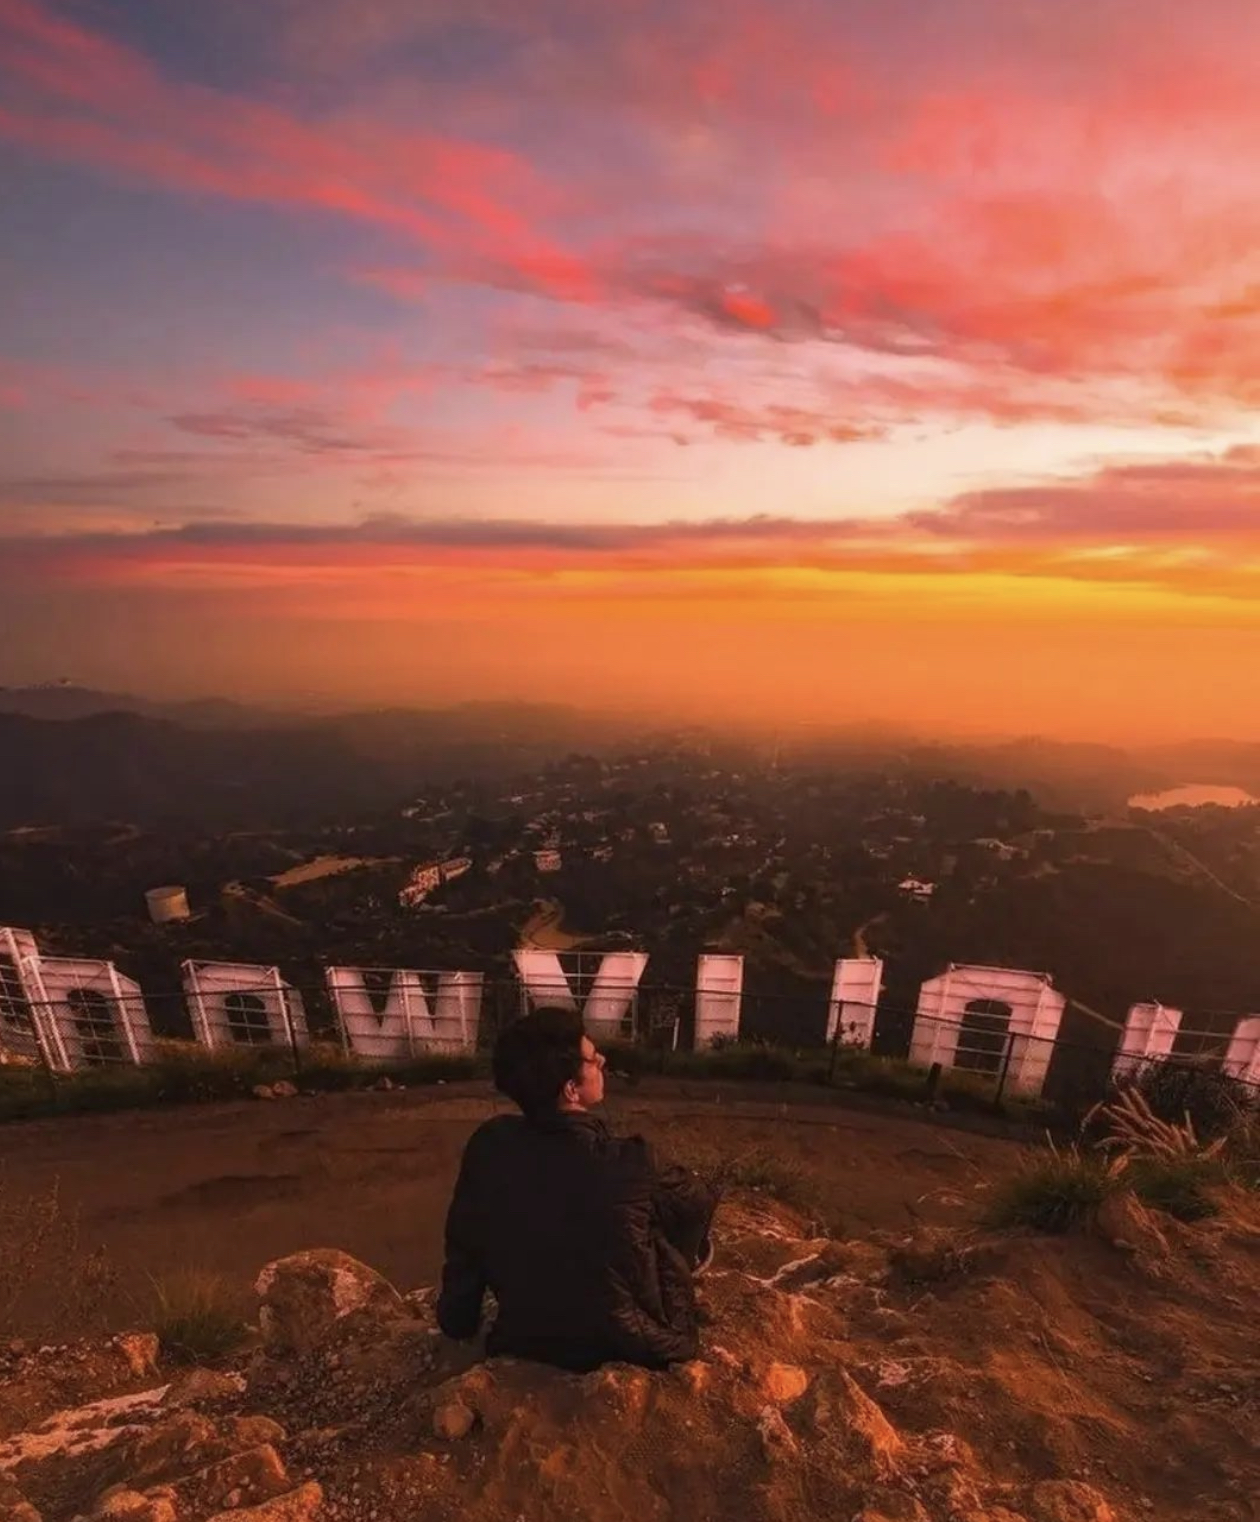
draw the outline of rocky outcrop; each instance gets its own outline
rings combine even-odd
[[[0,1473],[0,1522],[41,1522],[40,1514],[25,1497],[12,1480]]]
[[[1232,1260],[1218,1222],[1211,1253],[1188,1254],[1179,1272],[1204,1276],[1190,1287],[1177,1283],[1175,1234],[1161,1232],[1165,1265],[1157,1276],[1130,1272],[1131,1258],[1158,1250],[1123,1213],[1096,1234],[1070,1239],[986,1239],[920,1231],[899,1240],[823,1241],[791,1210],[757,1197],[723,1206],[718,1257],[701,1284],[705,1330],[701,1357],[661,1374],[616,1364],[581,1376],[449,1345],[436,1331],[431,1293],[398,1294],[378,1273],[337,1251],[312,1251],[270,1263],[258,1278],[264,1332],[236,1370],[199,1370],[45,1417],[9,1441],[10,1482],[0,1486],[0,1522],[586,1522],[1039,1522],[1243,1522],[1254,1490],[1254,1363],[1243,1345],[1254,1240]],[[148,1344],[109,1345],[108,1368],[149,1368]]]
[[[0,1351],[0,1473],[3,1469],[4,1440],[58,1410],[142,1388],[157,1378],[158,1338],[150,1332],[130,1332],[104,1340],[38,1346],[15,1339]]]
[[[211,1516],[256,1514],[260,1522],[305,1522],[318,1508],[323,1492],[294,1480],[282,1452],[288,1435],[276,1421],[262,1414],[232,1412],[214,1417],[187,1407],[173,1409],[164,1402],[165,1386],[150,1391],[125,1414],[143,1410],[143,1421],[100,1427],[102,1402],[61,1414],[44,1425],[50,1434],[88,1434],[90,1442],[28,1443],[15,1457],[12,1480],[0,1487],[0,1522],[50,1522],[72,1517],[88,1522],[205,1522]],[[232,1381],[233,1394],[239,1403],[244,1382]],[[219,1384],[214,1391],[220,1401],[226,1392]]]
[[[334,1249],[312,1249],[269,1263],[260,1273],[255,1288],[260,1300],[259,1325],[268,1348],[275,1352],[306,1352],[323,1342],[338,1320],[353,1314],[376,1322],[397,1319],[406,1315],[402,1299],[381,1275],[345,1253]]]

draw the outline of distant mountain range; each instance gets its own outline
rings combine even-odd
[[[567,751],[600,749],[617,732],[570,709],[522,705],[473,704],[440,710],[382,710],[317,717],[276,714],[216,700],[187,704],[167,704],[75,688],[0,689],[0,828],[29,823],[79,823],[118,818],[144,824],[196,820],[214,828],[318,820],[338,811],[390,807],[428,781],[526,770]]]
[[[470,703],[439,709],[392,708],[322,715],[283,713],[218,699],[171,703],[61,685],[0,689],[0,828],[25,823],[77,823],[112,817],[143,823],[196,819],[212,827],[317,819],[339,810],[388,807],[429,780],[525,771],[572,750],[596,754],[631,738],[635,727],[560,705]],[[1260,795],[1260,743],[1202,740],[1135,750],[1030,737],[980,743],[936,743],[870,726],[786,741],[780,748],[783,763],[858,770],[904,771],[988,787],[1029,788],[1045,806],[1102,811],[1121,808],[1129,795],[1190,782],[1231,784]],[[705,731],[692,729],[690,739],[703,742]]]
[[[20,687],[0,687],[0,712],[56,721],[70,721],[108,713],[124,713],[157,719],[165,719],[198,728],[232,728],[268,726],[286,722],[284,715],[262,708],[256,708],[219,698],[179,701],[162,701],[59,683]]]

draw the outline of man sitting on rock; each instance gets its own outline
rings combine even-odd
[[[687,1169],[660,1166],[643,1137],[618,1138],[590,1111],[604,1099],[604,1060],[585,1033],[578,1013],[543,1007],[513,1023],[499,1037],[493,1056],[494,1082],[523,1112],[491,1118],[475,1132],[465,1150],[446,1226],[446,1259],[437,1311],[441,1331],[455,1340],[471,1339],[480,1331],[486,1290],[493,1294],[498,1310],[487,1339],[487,1353],[522,1357],[584,1372],[612,1360],[656,1367],[696,1357],[698,1341],[693,1273],[711,1257],[709,1232],[718,1192]]]

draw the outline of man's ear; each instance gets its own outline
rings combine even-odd
[[[576,1103],[579,1097],[576,1080],[571,1079],[566,1081],[561,1092],[561,1097],[564,1102],[570,1104]]]

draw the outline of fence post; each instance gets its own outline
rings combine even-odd
[[[31,1029],[34,1040],[39,1063],[43,1071],[47,1084],[50,1103],[55,1111],[58,1101],[58,1091],[57,1070],[36,1022],[34,1006],[31,1010]]]
[[[270,968],[272,981],[279,1001],[289,1042],[293,1071],[295,1078],[301,1075],[301,1065],[298,1040],[289,999],[289,994],[278,966]]]
[[[830,1045],[831,1049],[827,1083],[829,1088],[834,1086],[838,1062],[838,1056],[841,1043],[841,1034],[843,1027],[843,1003],[837,1008],[837,1017]]]
[[[993,1101],[993,1107],[996,1112],[1003,1113],[1003,1098],[1012,1058],[1015,1038],[1009,1030],[1006,1033],[1003,1056]]]

